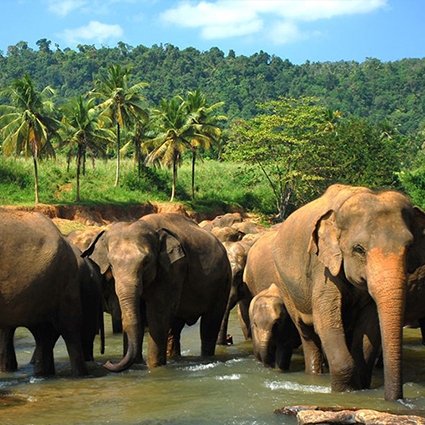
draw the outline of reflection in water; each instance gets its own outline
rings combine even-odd
[[[417,414],[425,408],[425,347],[421,345],[419,331],[415,329],[405,330],[404,368],[404,390],[406,399],[396,403],[384,402],[383,397],[383,382],[382,371],[378,370],[374,374],[373,389],[353,393],[331,394],[329,375],[309,376],[303,372],[303,357],[300,351],[296,352],[290,372],[281,373],[265,368],[254,360],[250,343],[244,340],[237,321],[237,314],[233,313],[229,330],[233,334],[234,346],[217,347],[217,356],[212,359],[200,359],[199,325],[184,329],[182,337],[183,358],[178,361],[170,361],[167,366],[149,372],[142,364],[120,374],[109,373],[100,365],[108,359],[118,359],[122,351],[121,335],[114,335],[107,329],[106,355],[95,355],[97,362],[89,363],[90,377],[77,379],[71,377],[68,360],[64,344],[60,341],[55,350],[57,376],[49,379],[34,378],[32,366],[28,364],[33,348],[32,339],[24,329],[17,331],[16,344],[20,369],[17,373],[0,374],[0,423],[17,425],[78,424],[144,424],[148,425],[165,424],[176,425],[185,424],[233,424],[238,425],[261,424],[296,424],[295,418],[274,415],[274,409],[292,405],[307,405],[367,408]],[[105,323],[110,323],[109,316]]]

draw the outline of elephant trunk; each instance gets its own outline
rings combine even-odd
[[[393,259],[386,258],[381,267],[375,267],[370,280],[368,281],[369,291],[376,303],[379,317],[383,354],[385,387],[384,394],[386,400],[393,401],[403,398],[402,377],[402,335],[405,301],[406,273],[403,258],[399,258]]]
[[[141,351],[142,338],[141,337],[141,322],[140,315],[139,296],[137,292],[137,285],[131,285],[126,284],[117,286],[117,293],[120,303],[122,314],[122,319],[123,331],[127,334],[128,346],[125,356],[117,363],[113,363],[109,361],[104,364],[105,368],[112,372],[121,372],[131,367],[138,357]]]

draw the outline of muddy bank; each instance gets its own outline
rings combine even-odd
[[[32,207],[16,206],[3,206],[3,208],[40,212],[55,220],[68,220],[80,223],[85,226],[102,226],[117,221],[128,221],[135,220],[147,214],[153,213],[168,212],[179,213],[191,218],[198,222],[207,219],[211,219],[220,214],[225,213],[222,211],[213,211],[209,213],[195,213],[185,206],[178,203],[145,203],[147,204],[125,205],[121,206],[117,205],[102,205],[94,206],[72,205],[48,205],[40,204]]]

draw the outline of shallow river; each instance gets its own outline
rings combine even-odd
[[[83,379],[70,378],[67,354],[61,339],[58,343],[55,352],[57,376],[51,380],[32,377],[32,366],[28,364],[33,348],[33,340],[24,329],[18,330],[15,342],[20,370],[12,374],[0,374],[0,424],[29,425],[66,424],[147,424],[198,425],[223,424],[254,425],[296,424],[295,418],[275,414],[274,409],[286,406],[307,404],[311,405],[368,408],[404,413],[425,413],[425,347],[421,345],[419,331],[415,329],[405,330],[404,369],[404,389],[406,400],[393,403],[383,401],[382,372],[376,370],[372,389],[353,393],[330,394],[329,375],[312,377],[304,374],[302,353],[298,352],[294,355],[291,372],[281,373],[265,368],[253,358],[250,343],[244,340],[237,321],[237,314],[233,311],[229,329],[235,344],[227,347],[218,347],[216,358],[208,360],[199,359],[200,346],[198,325],[184,328],[182,339],[183,358],[150,372],[141,366],[120,374],[106,373],[101,364],[108,359],[117,359],[121,353],[122,339],[120,335],[112,335],[109,326],[109,316],[105,315],[107,330],[105,355],[95,354],[96,362],[89,364],[91,376]],[[96,340],[96,352],[99,353],[99,344]]]

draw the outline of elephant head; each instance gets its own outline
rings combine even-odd
[[[105,230],[98,234],[89,247],[82,255],[88,256],[99,265],[102,275],[111,271],[115,282],[115,287],[122,313],[122,325],[128,339],[128,347],[124,358],[117,364],[108,362],[104,365],[108,370],[119,372],[130,367],[141,352],[142,336],[140,309],[140,301],[142,297],[147,303],[159,291],[163,291],[161,277],[170,271],[174,263],[186,256],[176,236],[165,229],[155,230],[146,222],[140,220],[132,223],[121,222],[115,223]],[[167,331],[170,326],[173,313],[177,307],[178,300],[174,299],[180,295],[180,288],[174,288],[174,291],[167,294],[163,293],[162,299],[170,303],[169,311],[162,313],[169,319],[164,325]]]
[[[425,216],[423,212],[413,207],[406,197],[396,192],[388,191],[377,193],[365,190],[355,193],[342,202],[338,209],[330,209],[320,216],[315,223],[309,247],[309,252],[316,255],[318,259],[326,268],[337,284],[348,281],[359,293],[369,293],[376,304],[382,343],[385,374],[385,398],[391,401],[402,397],[401,361],[402,349],[402,332],[405,301],[406,282],[408,268],[413,268],[424,262],[424,249],[423,237],[425,225]]]
[[[298,332],[288,314],[283,302],[279,289],[273,282],[270,286],[259,293],[252,299],[249,308],[249,314],[254,356],[266,366],[271,367],[276,367],[282,370],[288,370],[293,350],[298,347],[301,343]]]

